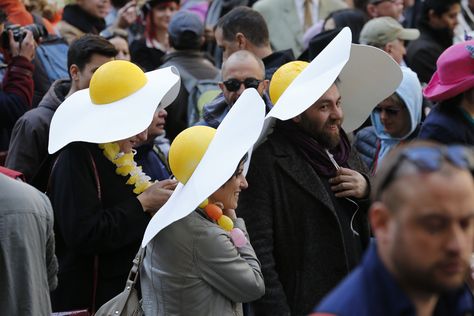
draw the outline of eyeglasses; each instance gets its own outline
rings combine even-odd
[[[371,4],[376,5],[380,4],[384,2],[390,2],[395,4],[398,0],[377,0],[379,1],[375,1],[371,2]]]
[[[385,108],[375,107],[373,110],[373,112],[378,114],[380,115],[384,110],[386,114],[386,115],[391,116],[397,116],[398,114],[401,110],[400,108]]]
[[[247,78],[242,81],[233,78],[225,81],[223,83],[227,90],[231,92],[235,92],[239,90],[242,84],[243,84],[246,89],[249,88],[253,88],[257,89],[262,81],[254,78]]]
[[[401,152],[397,163],[392,166],[390,170],[386,173],[386,177],[381,182],[378,191],[376,199],[379,200],[382,193],[395,178],[397,172],[404,161],[409,161],[422,172],[434,172],[441,169],[444,161],[448,161],[453,165],[461,169],[468,170],[474,175],[474,149],[458,145],[451,145],[453,146],[431,147],[415,147],[407,148]]]

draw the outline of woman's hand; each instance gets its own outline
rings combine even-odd
[[[223,203],[219,202],[214,202],[212,203],[222,209],[224,215],[228,216],[229,218],[233,220],[237,219],[237,217],[234,209],[224,209],[224,207]]]
[[[167,201],[173,192],[178,183],[176,180],[167,179],[156,183],[151,186],[137,197],[141,204],[144,211],[151,214],[153,216]]]

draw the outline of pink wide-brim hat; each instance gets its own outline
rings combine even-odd
[[[474,87],[474,40],[471,40],[453,45],[444,51],[437,60],[437,70],[433,75],[429,83],[424,89],[423,93],[426,98],[433,101],[442,101],[453,97]]]

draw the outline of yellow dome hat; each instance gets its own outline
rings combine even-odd
[[[108,143],[128,138],[143,132],[149,125],[158,106],[165,107],[175,99],[179,91],[180,85],[180,77],[174,66],[145,73],[136,65],[127,61],[115,60],[104,64],[97,69],[90,80],[90,88],[78,91],[71,95],[58,107],[51,121],[48,149],[50,155],[73,141],[81,141],[93,143]]]
[[[171,171],[178,181],[184,184],[186,184],[198,165],[212,140],[216,132],[216,129],[206,126],[194,126],[186,129],[179,134],[177,136],[171,144],[169,152],[169,162]]]
[[[251,149],[257,140],[262,130],[265,113],[265,104],[262,98],[255,89],[246,89],[229,111],[217,129],[204,126],[196,126],[186,129],[177,136],[171,145],[169,156],[170,167],[174,175],[180,182],[169,199],[152,218],[145,232],[142,243],[142,248],[163,229],[172,223],[186,216],[192,212],[205,200],[231,178],[244,155]]]
[[[269,90],[270,98],[273,104],[276,104],[278,100],[283,93],[287,88],[293,81],[310,63],[303,61],[293,61],[283,65],[279,68],[274,73],[270,82]]]

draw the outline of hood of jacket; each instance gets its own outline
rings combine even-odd
[[[71,79],[60,79],[53,82],[53,83],[42,99],[38,105],[38,107],[42,107],[50,109],[54,112],[58,107],[64,100],[70,89],[71,85]]]
[[[401,67],[403,76],[402,82],[395,92],[403,101],[408,111],[410,119],[410,128],[409,132],[401,137],[393,137],[386,133],[380,118],[380,113],[372,112],[371,117],[372,125],[374,126],[375,132],[381,143],[378,159],[380,161],[390,149],[397,145],[402,141],[410,137],[410,136],[418,127],[421,121],[422,101],[422,89],[417,75],[409,67]]]

